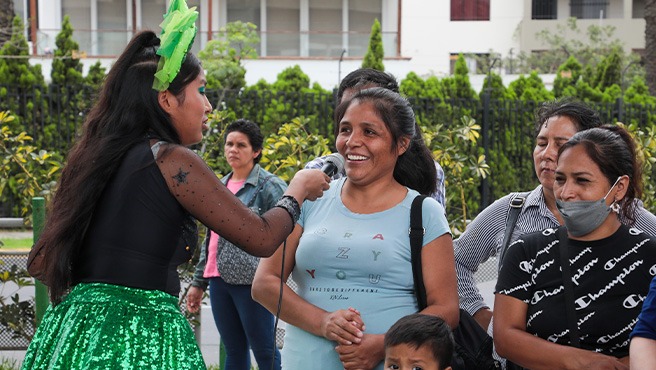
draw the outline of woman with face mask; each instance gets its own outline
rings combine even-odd
[[[629,335],[636,322],[656,269],[656,243],[650,235],[620,222],[618,214],[622,213],[631,221],[635,220],[635,199],[641,195],[641,170],[635,154],[635,145],[626,130],[618,126],[606,125],[577,133],[560,148],[553,187],[557,206],[565,225],[522,236],[509,247],[501,269],[496,288],[494,319],[494,339],[497,352],[517,365],[532,369],[628,369]]]

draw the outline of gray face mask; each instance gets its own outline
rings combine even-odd
[[[619,177],[603,198],[597,201],[571,201],[567,202],[557,199],[556,202],[557,207],[563,218],[568,231],[572,236],[579,237],[588,234],[593,231],[605,221],[611,209],[606,203],[606,198],[610,192],[618,182],[621,177]]]

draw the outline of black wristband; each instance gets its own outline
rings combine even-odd
[[[291,217],[294,226],[296,224],[300,216],[301,209],[299,204],[297,200],[293,196],[289,195],[284,195],[279,199],[275,205],[275,207],[279,207],[285,209]]]

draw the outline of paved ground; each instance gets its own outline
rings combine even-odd
[[[12,230],[0,229],[0,240],[5,239],[5,238],[9,239],[13,238],[14,239],[29,238],[33,236],[33,232],[31,230],[27,231],[16,231]]]
[[[217,364],[219,360],[219,352],[220,340],[219,335],[214,323],[208,299],[202,307],[201,315],[200,347],[204,358],[207,364]],[[496,279],[496,261],[493,257],[481,267],[476,275],[478,286],[487,304],[493,305],[494,301],[494,297],[493,292]],[[0,229],[0,240],[7,238],[27,238],[32,237],[32,231],[9,231]],[[15,359],[18,361],[22,361],[26,351],[0,351],[0,360],[3,358]],[[32,286],[21,289],[20,295],[34,296],[34,290]],[[252,364],[256,363],[252,356]],[[284,327],[284,323],[281,323],[280,327]]]

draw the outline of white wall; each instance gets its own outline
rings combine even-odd
[[[403,1],[401,33],[402,43],[401,48],[403,57],[412,56],[410,68],[420,75],[434,74],[439,75],[448,75],[450,66],[449,57],[451,53],[487,53],[492,50],[505,56],[512,47],[517,52],[519,43],[513,37],[521,21],[524,11],[524,1],[518,0],[492,1],[490,7],[490,21],[472,21],[450,22],[450,1],[419,0]]]
[[[50,57],[33,57],[29,59],[31,65],[41,64],[42,72],[44,79],[47,83],[51,83],[51,77],[52,63],[53,59]],[[87,75],[90,67],[99,61],[108,73],[115,59],[103,58],[89,58],[87,59],[81,59],[83,67],[83,76]]]
[[[312,83],[317,82],[325,89],[329,90],[337,86],[341,78],[345,77],[348,73],[360,67],[363,60],[343,60],[341,63],[341,73],[339,60],[314,60],[292,59],[258,59],[243,61],[247,72],[245,77],[248,85],[255,84],[258,80],[263,79],[270,83],[275,81],[278,74],[286,68],[297,64],[301,67],[302,71],[310,77]],[[399,80],[403,78],[411,71],[409,60],[393,59],[388,60],[384,60],[386,71],[392,74]]]

